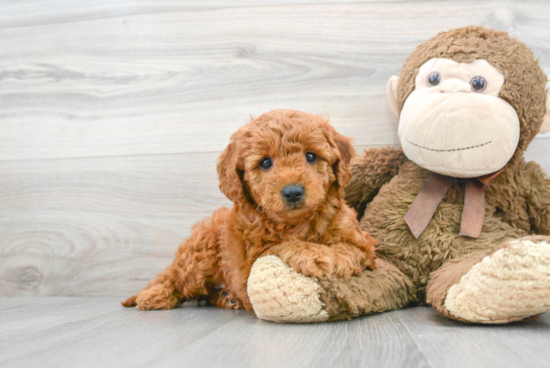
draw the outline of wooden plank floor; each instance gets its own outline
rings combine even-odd
[[[418,307],[345,321],[308,325],[277,324],[263,321],[244,311],[230,311],[208,306],[187,305],[170,311],[143,312],[135,309],[124,309],[119,304],[120,297],[44,297],[40,298],[0,298],[0,367],[53,367],[57,368],[96,367],[281,367],[289,368],[358,367],[394,368],[405,367],[459,368],[492,367],[498,368],[517,367],[550,367],[550,314],[544,315],[538,320],[503,326],[483,326],[465,325],[438,316],[435,311],[427,307]]]

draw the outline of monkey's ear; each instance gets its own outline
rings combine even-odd
[[[399,81],[399,77],[397,76],[392,76],[389,80],[387,84],[387,95],[390,106],[392,110],[395,114],[397,116],[399,115],[398,111],[397,100],[397,89]]]
[[[546,108],[547,110],[543,120],[543,122],[539,132],[539,134],[543,134],[549,132],[550,132],[550,87],[546,92]]]

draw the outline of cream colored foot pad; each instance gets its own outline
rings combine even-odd
[[[453,316],[470,322],[485,323],[504,323],[521,320],[550,310],[550,244],[546,242],[534,242],[526,239],[513,241],[504,248],[485,258],[464,275],[459,283],[452,286],[449,290],[444,304],[446,308]]]
[[[258,259],[253,266],[248,281],[248,292],[254,311],[258,318],[276,322],[292,322],[296,323],[315,322],[322,322],[328,320],[328,314],[324,309],[319,297],[319,287],[315,279],[298,273],[284,263],[277,256],[268,256]]]

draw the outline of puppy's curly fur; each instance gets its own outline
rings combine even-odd
[[[217,167],[221,190],[234,204],[231,209],[223,207],[214,212],[213,216],[198,223],[193,227],[191,237],[181,244],[172,263],[142,290],[121,304],[127,307],[135,306],[143,310],[174,308],[183,301],[205,299],[220,307],[231,309],[243,308],[253,310],[247,294],[247,280],[253,263],[260,257],[273,254],[302,274],[314,276],[335,275],[346,279],[366,268],[375,269],[374,240],[359,229],[356,213],[345,204],[343,189],[351,176],[350,161],[355,152],[349,139],[337,133],[327,121],[317,116],[291,110],[277,110],[262,115],[232,135],[230,144],[221,155]],[[305,191],[301,200],[292,202],[285,198],[281,190],[288,185],[302,186]],[[259,164],[270,158],[272,166],[266,168]]]

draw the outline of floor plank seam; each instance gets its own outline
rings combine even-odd
[[[407,324],[402,318],[400,314],[398,312],[397,316],[405,328],[407,332],[411,338],[414,342],[418,350],[425,359],[425,360],[429,365],[432,368],[441,368],[434,364],[434,362],[430,359],[429,359],[428,355],[418,342],[416,337],[415,337]],[[420,307],[416,307],[414,308],[418,308]]]
[[[81,322],[87,320],[92,320],[103,316],[112,315],[114,311],[112,311],[96,314],[82,318],[75,319],[70,321],[67,321],[44,327],[32,330],[33,331],[24,332],[20,334],[10,336],[10,339],[38,333],[63,326],[69,325],[75,323]],[[89,330],[87,330],[80,332],[85,332]]]

